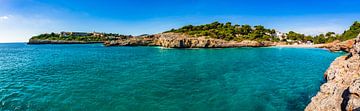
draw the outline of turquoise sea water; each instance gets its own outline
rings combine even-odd
[[[244,111],[302,111],[309,102],[311,97],[315,95],[323,81],[323,73],[334,59],[344,53],[333,53],[320,49],[286,48],[239,48],[217,49],[164,49],[156,47],[104,47],[100,44],[78,45],[27,45],[22,43],[14,44],[0,44],[0,110],[59,111],[99,110],[108,111],[149,111],[153,110],[186,111],[219,111],[223,110]]]

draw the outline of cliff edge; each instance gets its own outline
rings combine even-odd
[[[332,63],[325,73],[324,76],[327,82],[320,86],[320,90],[317,95],[313,97],[308,105],[305,110],[308,111],[360,111],[360,35],[356,38],[358,39],[354,40],[354,44],[348,55],[339,57]]]
[[[218,48],[239,47],[261,47],[272,46],[276,45],[276,43],[268,41],[259,42],[257,41],[245,40],[238,42],[240,41],[228,41],[220,39],[209,38],[202,36],[204,37],[193,37],[187,34],[175,33],[169,32],[171,33],[162,33],[148,36],[140,37],[124,38],[126,39],[114,40],[107,41],[103,44],[106,46],[159,46],[169,48]]]

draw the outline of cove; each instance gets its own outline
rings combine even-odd
[[[16,43],[12,44],[0,44],[0,110],[28,110],[32,111],[43,110],[103,110],[107,111],[132,110],[200,110],[204,111],[235,110],[299,111],[304,109],[324,81],[323,74],[333,60],[344,53],[333,53],[326,50],[307,48],[280,48],[276,47],[260,48],[236,48],[214,49],[166,49],[155,47],[104,47],[100,44],[64,45],[27,45],[23,43]]]

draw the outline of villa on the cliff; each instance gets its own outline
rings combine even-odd
[[[62,37],[73,36],[87,36],[90,34],[86,32],[60,32],[60,36]]]

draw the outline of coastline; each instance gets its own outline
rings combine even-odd
[[[129,36],[120,37],[116,38],[109,38],[97,41],[89,41],[67,40],[60,40],[38,39],[30,39],[28,44],[84,44],[103,43],[104,47],[119,46],[158,46],[166,48],[229,48],[252,47],[276,47],[299,48],[318,48],[327,49],[333,52],[338,51],[342,51],[349,52],[352,47],[353,42],[354,44],[354,39],[349,40],[345,41],[340,41],[338,40],[330,43],[318,44],[313,44],[309,45],[304,43],[291,43],[280,41],[271,41],[247,40],[247,39],[239,41],[210,38],[203,36],[196,37],[182,33],[166,32],[164,33],[155,34],[151,35]]]
[[[312,97],[311,101],[306,108],[305,111],[326,111],[330,110],[337,111],[356,111],[360,110],[360,52],[360,34],[359,34],[356,41],[355,40],[353,46],[347,55],[338,57],[333,61],[324,74],[324,78],[326,82],[320,86],[320,89],[316,95],[316,96]]]
[[[88,44],[101,43],[105,43],[102,41],[78,41],[70,40],[72,41],[60,40],[28,40],[30,41],[26,43],[29,44]]]
[[[279,47],[294,48],[320,48],[324,46],[326,44],[316,44],[312,45],[276,45],[273,47]]]
[[[252,47],[254,48],[269,47],[289,48],[315,48],[326,49],[333,52],[334,51],[347,51],[345,50],[340,49],[332,50],[332,48],[336,46],[331,46],[328,44],[320,44],[308,45],[304,44],[296,45],[283,45],[275,42],[270,44],[266,44],[256,43],[249,41],[244,42],[246,43],[240,43],[242,42],[237,43],[231,42],[218,44],[220,45],[217,47],[170,47],[162,46],[162,44],[137,44],[127,45],[131,43],[130,42],[126,45],[109,45],[112,46],[154,46],[159,47],[163,49],[183,48],[188,49],[202,49],[200,48],[208,49],[212,49],[231,48]],[[105,47],[110,47],[108,46],[106,41],[73,41],[55,40],[29,40],[29,42],[24,42],[27,44],[32,45],[51,44],[95,44],[100,43],[104,44]],[[228,45],[223,45],[226,44]]]

